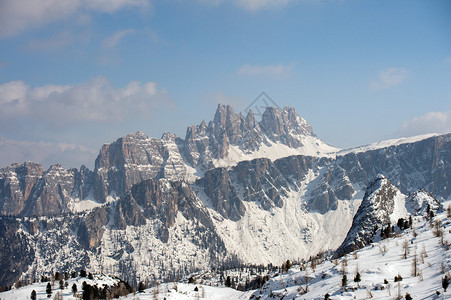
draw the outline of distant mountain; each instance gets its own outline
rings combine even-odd
[[[128,135],[102,147],[93,172],[84,167],[66,170],[57,164],[45,170],[37,163],[14,164],[0,170],[0,229],[7,233],[0,235],[1,262],[9,276],[1,280],[0,285],[8,284],[20,278],[30,278],[56,270],[81,269],[116,274],[129,281],[175,278],[190,271],[240,262],[258,264],[280,264],[287,259],[305,258],[324,250],[335,250],[349,237],[349,247],[362,246],[372,237],[350,237],[348,231],[366,224],[355,219],[375,218],[373,223],[386,225],[393,201],[390,195],[410,195],[406,213],[424,210],[423,200],[430,192],[438,200],[449,199],[451,183],[451,135],[432,135],[379,143],[341,151],[316,138],[310,125],[291,108],[267,108],[258,123],[251,110],[246,116],[234,112],[231,106],[219,105],[213,121],[188,128],[184,140],[166,132],[161,139],[150,138],[140,132]],[[9,240],[18,240],[23,247],[21,255],[6,240],[7,235]],[[7,259],[16,255],[30,257],[18,264]]]

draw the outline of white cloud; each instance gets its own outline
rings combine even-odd
[[[60,127],[79,122],[118,122],[129,116],[142,116],[150,113],[155,107],[172,103],[167,96],[165,90],[158,89],[156,82],[142,83],[138,81],[133,81],[123,88],[114,88],[104,77],[98,77],[90,81],[72,86],[48,85],[32,88],[21,81],[13,81],[0,85],[0,126],[7,126],[18,122],[22,119],[34,119],[40,122]]]
[[[390,88],[398,85],[402,83],[407,77],[407,70],[403,68],[388,68],[384,70],[379,72],[379,75],[377,80],[370,82],[369,87],[372,90],[382,90]]]
[[[267,65],[263,66],[257,65],[252,65],[246,64],[239,68],[237,72],[238,74],[250,76],[259,76],[261,75],[273,77],[280,77],[289,76],[294,65],[293,63],[286,65],[281,64],[275,65]]]
[[[401,126],[400,131],[400,135],[405,136],[411,136],[430,133],[447,133],[451,132],[451,110],[443,112],[429,112],[423,115],[404,122]]]
[[[107,38],[102,41],[102,44],[104,48],[114,48],[120,41],[122,39],[126,36],[134,33],[135,31],[132,29],[125,29],[127,30],[123,30],[115,32],[113,35]]]
[[[62,143],[37,142],[16,140],[0,138],[0,167],[7,166],[15,162],[21,163],[27,161],[31,161],[40,162],[46,168],[55,163],[62,163],[64,167],[68,168],[71,167],[79,167],[83,164],[90,162],[92,163],[98,153],[98,149],[91,149],[81,145]],[[93,166],[87,166],[91,168]]]
[[[119,10],[129,7],[148,7],[150,4],[149,0],[54,0],[42,0],[38,1],[34,0],[2,0],[0,3],[0,37],[7,37],[16,35],[28,29],[40,27],[58,21],[63,20],[76,15],[83,16],[86,21],[86,12],[94,12],[113,13]]]
[[[451,65],[451,55],[450,55],[446,57],[445,60],[446,63],[450,63]]]
[[[286,6],[290,3],[300,1],[298,0],[199,0],[202,2],[211,5],[219,6],[222,3],[232,3],[237,6],[243,9],[248,11],[253,12],[264,9],[278,8],[282,8]]]

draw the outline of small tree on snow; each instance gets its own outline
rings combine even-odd
[[[411,275],[415,277],[419,275],[418,264],[418,259],[416,249],[415,250],[414,255],[412,259],[412,262]]]
[[[36,299],[37,295],[36,297],[36,292],[34,289],[31,293],[31,300],[36,300],[37,298]]]
[[[78,291],[77,286],[75,283],[72,285],[72,290],[73,294],[77,293],[77,289]]]
[[[361,276],[359,272],[357,272],[354,278],[354,282],[356,282],[359,287],[359,283],[361,282]]]
[[[49,282],[46,287],[46,289],[47,297],[50,298],[52,293],[52,288],[50,282]]]
[[[409,253],[409,244],[407,240],[405,238],[402,244],[402,258],[407,259],[407,257]]]
[[[401,282],[403,279],[399,273],[398,275],[394,277],[394,282],[396,283],[397,281],[398,289],[398,294],[397,299],[402,299],[401,292]]]
[[[361,280],[361,276],[359,272],[359,267],[357,263],[355,271],[354,282],[356,282],[359,287],[359,284]]]
[[[447,289],[449,284],[449,279],[447,275],[445,275],[445,276],[442,280],[442,286],[444,290],[445,293]]]
[[[346,288],[347,284],[347,278],[346,274],[343,274],[342,279],[342,287],[345,288]]]
[[[304,278],[303,276],[302,283],[305,285],[304,289],[301,285],[298,290],[301,294],[305,294],[309,292],[309,288],[308,286],[310,279],[309,274],[307,269],[305,272]]]

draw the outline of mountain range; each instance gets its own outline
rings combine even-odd
[[[53,165],[47,170],[37,163],[14,164],[0,170],[0,265],[5,271],[0,274],[0,286],[9,285],[18,280],[29,280],[58,270],[67,271],[85,269],[117,275],[132,282],[174,279],[192,271],[236,264],[280,264],[288,259],[299,260],[327,251],[349,252],[370,243],[376,230],[421,211],[427,206],[439,209],[441,200],[449,199],[451,190],[451,134],[422,136],[388,141],[342,150],[326,144],[315,135],[311,126],[291,108],[267,107],[258,122],[251,109],[245,116],[227,105],[219,105],[213,120],[188,127],[184,139],[170,133],[164,133],[161,139],[150,138],[141,132],[130,134],[102,147],[92,171],[84,166],[79,169],[65,169],[60,165]]]

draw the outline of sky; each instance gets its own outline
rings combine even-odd
[[[430,133],[451,133],[451,2],[447,0],[196,0],[189,1],[172,0],[0,0],[0,167],[29,160],[40,162],[46,167],[58,162],[67,168],[85,165],[92,169],[101,146],[129,133],[140,131],[159,139],[164,132],[173,132],[184,139],[187,126],[213,119],[218,103],[231,104],[237,112],[243,111],[262,92],[266,92],[279,107],[291,106],[310,123],[320,139],[336,147],[347,148],[387,139]]]

